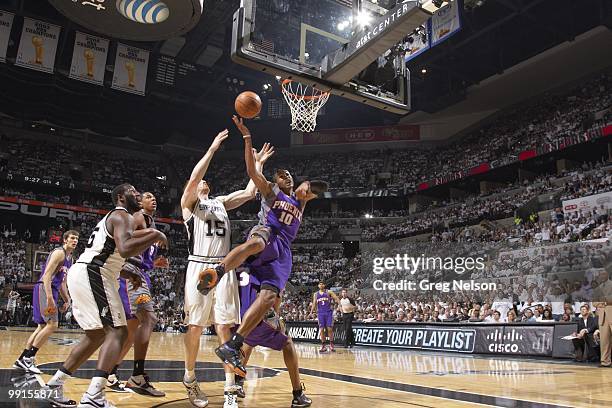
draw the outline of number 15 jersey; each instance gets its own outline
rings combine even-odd
[[[231,247],[231,232],[229,218],[223,202],[223,197],[211,198],[213,199],[199,200],[196,204],[191,215],[185,222],[189,240],[189,254],[194,256],[205,257],[223,257],[228,254]]]

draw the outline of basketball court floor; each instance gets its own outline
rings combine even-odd
[[[500,406],[505,407],[612,407],[612,369],[557,360],[517,359],[410,351],[383,350],[371,348],[339,349],[334,354],[319,354],[317,344],[296,344],[301,362],[302,381],[306,384],[307,393],[313,400],[313,407],[327,407],[371,408]],[[146,370],[157,387],[167,393],[166,397],[155,399],[131,393],[107,393],[108,399],[119,407],[190,407],[181,380],[184,372],[182,334],[153,333]],[[247,398],[242,401],[240,407],[289,407],[291,400],[289,376],[285,370],[281,353],[260,349],[253,353],[245,388]],[[11,368],[14,360],[18,357],[31,330],[22,327],[0,331],[0,391],[0,407],[42,407],[46,405],[30,401],[13,402],[8,397],[8,390],[13,389],[23,381],[23,372]],[[196,370],[203,390],[209,395],[210,407],[223,407],[223,370],[212,350],[217,343],[213,336],[203,336],[199,363]],[[52,336],[48,343],[37,355],[37,365],[45,373],[36,380],[47,382],[80,336],[79,331],[60,330]],[[66,394],[77,401],[89,384],[90,374],[96,363],[90,359],[66,385]],[[132,368],[131,351],[120,372],[121,379],[129,378]],[[38,387],[37,381],[32,380],[34,389]]]

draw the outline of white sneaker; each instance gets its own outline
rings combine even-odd
[[[233,387],[226,389],[224,392],[224,403],[223,408],[239,408],[237,399],[238,397],[237,387]]]
[[[117,407],[106,399],[104,391],[101,391],[93,396],[86,392],[83,396],[77,408],[115,408]]]
[[[52,407],[73,408],[77,406],[77,402],[73,400],[68,399],[64,397],[64,390],[63,385],[55,386],[49,386],[47,385],[41,388],[42,393],[46,396],[46,400],[50,403]]]
[[[106,387],[108,387],[111,391],[121,393],[129,393],[130,391],[131,390],[125,388],[125,384],[124,384],[119,380],[115,374],[110,374],[107,380]]]
[[[20,359],[16,360],[13,366],[14,368],[18,368],[26,371],[27,372],[35,374],[42,374],[42,371],[36,367],[34,359],[34,357],[23,357]]]
[[[188,396],[190,401],[193,406],[200,408],[204,408],[208,406],[209,402],[207,396],[200,390],[199,385],[196,378],[192,382],[186,383],[183,379],[183,383],[187,390]]]

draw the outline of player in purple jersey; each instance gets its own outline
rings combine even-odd
[[[153,245],[138,256],[129,258],[124,266],[141,275],[141,281],[137,288],[129,279],[119,278],[119,292],[126,314],[128,330],[128,336],[125,342],[118,362],[109,375],[107,386],[114,392],[126,392],[128,388],[139,394],[148,396],[161,397],[165,396],[164,392],[155,388],[150,382],[144,370],[149,341],[157,320],[153,307],[153,303],[151,295],[151,283],[149,273],[153,268],[158,249],[157,245]],[[155,228],[154,217],[157,207],[156,198],[152,192],[144,192],[141,200],[142,210],[134,214],[135,230],[150,228]],[[132,375],[124,386],[117,377],[117,371],[125,356],[133,345],[134,347],[134,363]]]
[[[290,377],[293,391],[293,396],[291,408],[301,408],[308,407],[312,404],[312,400],[305,395],[300,377],[298,355],[295,349],[291,338],[284,333],[284,328],[279,319],[280,297],[277,297],[274,307],[269,312],[268,316],[255,327],[248,336],[245,337],[242,350],[244,353],[243,365],[246,366],[253,349],[258,346],[267,347],[277,351],[282,351],[284,360]],[[241,317],[245,314],[249,308],[257,299],[261,285],[255,276],[250,275],[248,268],[238,269],[240,291],[239,289],[241,308],[240,306]]]
[[[314,313],[316,309],[320,332],[320,336],[322,344],[320,352],[326,352],[327,350],[325,345],[326,333],[330,343],[330,351],[335,352],[333,341],[333,311],[331,304],[332,298],[338,305],[340,300],[334,292],[327,290],[324,282],[320,282],[318,285],[319,290],[313,294],[311,314]]]
[[[258,255],[249,265],[252,275],[258,279],[261,285],[260,294],[245,314],[239,328],[230,341],[226,342],[215,350],[220,359],[234,368],[235,373],[244,377],[247,373],[240,361],[240,351],[243,341],[260,322],[276,301],[278,295],[285,287],[292,269],[292,261],[291,244],[297,235],[306,203],[316,197],[327,189],[327,182],[304,182],[294,191],[294,181],[288,170],[277,170],[274,176],[274,183],[269,182],[260,170],[255,167],[255,161],[250,132],[241,119],[234,116],[233,120],[241,132],[245,143],[245,161],[248,174],[262,195],[261,211],[259,215],[259,224],[251,230],[248,240],[231,251],[216,268],[209,268],[201,271],[198,290],[206,292],[213,288],[225,273],[240,266],[251,256]]]
[[[37,352],[45,343],[49,337],[58,328],[58,303],[60,292],[64,302],[60,312],[65,313],[71,302],[64,277],[66,272],[72,265],[72,254],[78,243],[79,233],[70,229],[63,234],[63,245],[53,250],[49,255],[42,270],[42,274],[34,286],[33,295],[33,320],[38,326],[28,339],[26,347],[14,364],[14,368],[19,368],[35,374],[42,374],[35,364],[34,359]]]

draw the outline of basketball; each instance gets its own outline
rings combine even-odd
[[[251,119],[255,117],[259,114],[261,110],[262,104],[260,97],[255,93],[251,91],[245,91],[238,95],[235,101],[235,109],[239,116],[244,118]]]

